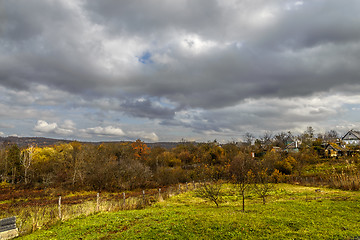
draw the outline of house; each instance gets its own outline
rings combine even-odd
[[[360,131],[351,130],[345,134],[343,138],[342,136],[342,140],[345,144],[350,145],[360,145]]]
[[[298,141],[294,141],[290,143],[285,147],[284,151],[287,152],[292,152],[294,153],[299,152],[299,143]]]
[[[327,157],[331,157],[348,156],[349,154],[349,149],[348,149],[345,147],[339,145],[335,143],[328,143],[325,148],[325,156]]]

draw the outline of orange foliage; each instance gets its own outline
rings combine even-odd
[[[143,142],[139,139],[138,139],[133,143],[131,145],[134,151],[134,158],[140,160],[146,160],[148,155],[150,154],[150,148]]]

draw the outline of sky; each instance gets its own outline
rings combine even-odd
[[[273,134],[290,131],[294,134],[301,134],[309,125],[319,134],[333,129],[342,135],[351,129],[360,129],[360,0],[311,0],[307,1],[283,0],[72,0],[0,0],[0,136],[39,136],[87,141],[142,140],[147,142],[188,140],[193,141],[241,141],[247,131],[258,137],[266,132]]]

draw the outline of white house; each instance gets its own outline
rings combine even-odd
[[[342,140],[345,144],[354,145],[360,145],[360,131],[351,130],[345,134],[343,138],[342,136]]]

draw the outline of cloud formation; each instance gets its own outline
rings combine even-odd
[[[38,133],[90,139],[111,139],[115,137],[133,139],[145,137],[153,141],[162,140],[178,140],[184,137],[200,139],[239,136],[245,131],[261,132],[266,130],[277,131],[291,130],[299,131],[308,125],[318,126],[319,130],[330,128],[345,129],[349,126],[357,126],[356,118],[360,101],[358,97],[360,86],[360,36],[359,1],[353,0],[344,1],[246,0],[221,1],[217,0],[184,1],[156,0],[151,2],[142,0],[125,1],[107,0],[101,1],[75,0],[69,1],[23,0],[16,1],[4,0],[0,12],[0,115],[2,122],[0,129],[4,134],[32,135]]]

